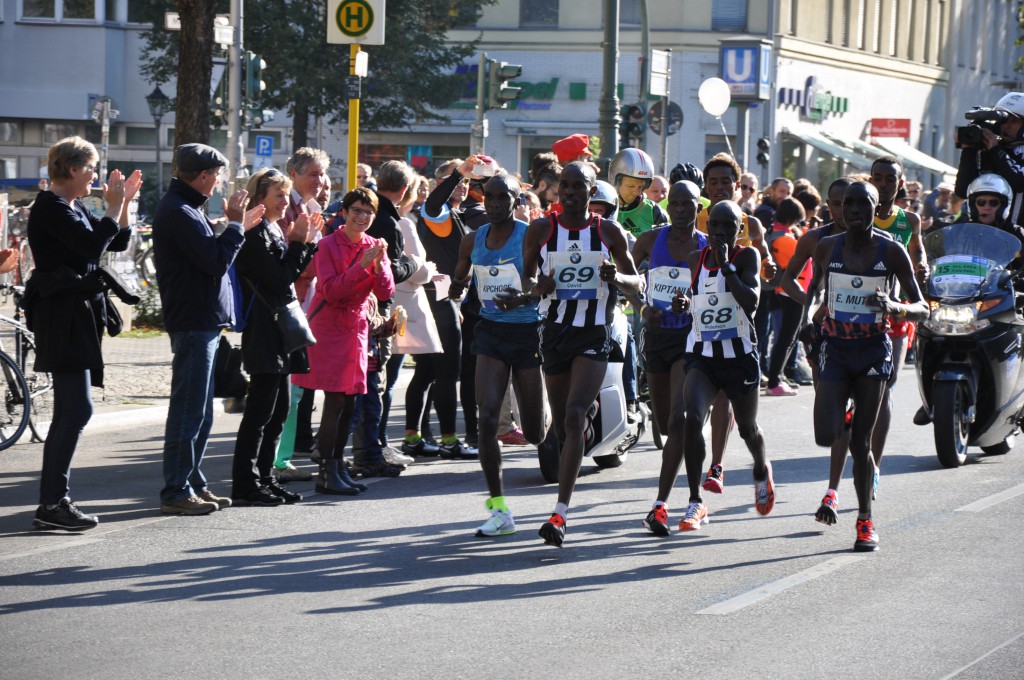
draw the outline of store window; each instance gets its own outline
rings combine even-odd
[[[43,129],[43,142],[48,146],[53,144],[64,138],[77,135],[79,134],[79,129],[77,125],[73,124],[46,123]]]
[[[746,32],[747,20],[747,0],[713,0],[712,11],[712,30],[726,32]]]
[[[21,137],[21,126],[19,122],[9,121],[0,121],[0,143],[7,144],[16,144],[20,143]]]
[[[559,0],[521,0],[520,7],[520,28],[549,28],[554,29],[558,28],[559,10]]]
[[[12,158],[0,158],[0,178],[6,179],[15,178],[16,176],[16,165],[17,167],[16,159]]]
[[[125,141],[125,146],[132,146],[155,147],[156,143],[156,129],[153,127],[125,127],[126,134]]]

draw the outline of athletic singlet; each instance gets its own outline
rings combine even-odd
[[[757,343],[752,317],[741,308],[727,288],[726,277],[722,275],[719,268],[711,268],[706,263],[706,258],[711,251],[710,247],[704,247],[700,253],[698,270],[691,283],[691,302],[692,324],[687,340],[686,352],[718,359],[732,359],[755,353]],[[743,247],[736,246],[729,255],[729,262],[733,262]]]
[[[736,240],[736,245],[741,246],[748,247],[752,246],[749,230],[748,219],[748,215],[744,212],[741,217],[741,227]],[[707,235],[707,226],[709,209],[703,209],[697,216],[696,230]]]
[[[617,214],[617,220],[627,231],[636,236],[651,229],[657,224],[665,223],[664,216],[660,215],[661,211],[651,200],[645,197],[633,209],[627,210],[620,207]]]
[[[552,322],[580,327],[608,324],[616,296],[610,292],[610,286],[599,279],[599,266],[604,259],[611,259],[610,251],[600,238],[601,217],[591,213],[590,220],[582,227],[574,230],[561,225],[558,216],[550,214],[551,230],[547,239],[541,246],[538,265],[545,274],[550,274],[553,269],[556,288],[552,294],[540,301],[539,312]]]
[[[647,304],[662,310],[660,329],[684,329],[690,326],[692,320],[688,311],[678,316],[672,312],[671,301],[677,289],[686,289],[690,282],[690,275],[688,261],[676,261],[671,255],[668,248],[668,239],[670,227],[663,227],[659,231],[649,257],[649,268],[647,274]],[[707,246],[707,236],[698,232],[695,236],[700,250]]]
[[[473,266],[473,277],[481,304],[481,317],[493,321],[507,323],[536,323],[539,318],[536,304],[503,311],[498,308],[494,302],[494,296],[510,287],[516,290],[521,290],[522,254],[522,245],[528,226],[525,222],[515,220],[514,228],[507,241],[500,249],[492,250],[487,247],[486,242],[491,225],[487,224],[477,229],[471,259]]]
[[[889,270],[886,258],[887,243],[883,240],[879,243],[874,257],[865,272],[853,272],[845,263],[842,253],[847,234],[843,233],[837,237],[828,261],[828,269],[825,285],[825,296],[827,315],[822,323],[822,336],[843,339],[853,339],[880,336],[890,328],[887,316],[867,302],[877,289],[891,292],[895,277]]]
[[[908,249],[913,232],[904,210],[898,206],[894,206],[893,213],[885,221],[875,215],[873,222],[874,227],[875,227],[889,234],[898,242]]]

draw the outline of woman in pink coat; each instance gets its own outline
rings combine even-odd
[[[316,485],[318,492],[353,496],[367,487],[352,481],[343,463],[343,454],[349,434],[356,396],[366,393],[368,326],[367,311],[368,297],[371,292],[380,300],[389,300],[394,292],[394,283],[390,265],[385,254],[387,244],[366,234],[374,219],[378,204],[377,196],[370,190],[360,188],[347,193],[341,207],[346,221],[342,228],[321,240],[313,262],[317,280],[315,292],[309,307],[310,326],[318,342],[308,349],[311,373],[294,377],[293,382],[298,386],[325,392],[324,408],[318,436],[318,447],[321,453],[321,473]]]

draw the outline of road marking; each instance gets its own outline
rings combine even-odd
[[[1012,644],[1024,636],[1024,630],[973,661],[950,674],[943,677],[941,680],[950,680],[971,667],[979,663],[991,655]]]
[[[1003,491],[981,499],[957,509],[953,512],[979,512],[997,504],[1024,494],[1024,483]]]
[[[100,542],[103,539],[95,538],[82,538],[25,550],[17,551],[4,554],[0,554],[0,561],[41,554],[74,547],[78,547]]]
[[[765,585],[743,594],[708,607],[697,612],[698,614],[719,615],[731,614],[743,608],[761,601],[802,583],[818,578],[849,564],[865,559],[865,556],[847,555],[841,555],[833,558],[813,567]]]

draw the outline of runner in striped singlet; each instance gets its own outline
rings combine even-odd
[[[562,171],[559,180],[559,196],[563,211],[560,215],[549,215],[533,221],[527,230],[523,248],[523,290],[541,296],[540,313],[545,317],[541,327],[541,356],[552,417],[561,447],[558,499],[552,517],[539,531],[546,544],[562,545],[568,506],[582,462],[587,414],[596,401],[606,370],[611,340],[608,325],[615,299],[612,283],[628,295],[636,294],[643,284],[629,253],[625,232],[619,224],[589,213],[589,203],[595,189],[596,175],[589,165],[574,161]]]

